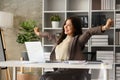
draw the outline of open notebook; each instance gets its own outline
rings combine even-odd
[[[29,60],[29,61],[34,62],[45,62],[44,51],[43,53],[43,48],[40,41],[35,41],[37,42],[25,42],[26,49],[28,54]]]

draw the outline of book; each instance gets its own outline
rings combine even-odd
[[[93,35],[91,38],[97,39],[95,38],[99,39],[103,39],[101,38],[106,39],[108,39],[108,35]]]

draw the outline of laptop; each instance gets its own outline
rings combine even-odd
[[[34,62],[45,62],[45,58],[43,50],[43,48],[40,41],[36,41],[34,42],[25,42],[26,49],[28,54],[29,61]]]

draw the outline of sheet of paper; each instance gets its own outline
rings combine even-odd
[[[69,61],[65,61],[65,63],[74,64],[82,64],[86,62],[86,60],[67,60]]]

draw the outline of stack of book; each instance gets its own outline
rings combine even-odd
[[[120,28],[120,14],[116,13],[116,28]]]
[[[120,80],[120,67],[118,65],[116,68],[116,80]],[[117,53],[116,54],[116,63],[120,63],[120,52],[119,52]]]
[[[118,32],[115,32],[115,43],[116,45],[120,45],[120,31],[116,31]]]
[[[110,10],[115,8],[113,6],[114,0],[101,0],[101,9],[104,10]]]
[[[113,56],[114,52],[112,51],[97,51],[97,60],[101,60],[106,63],[111,63],[109,64],[113,63]]]
[[[78,16],[81,20],[81,24],[82,28],[87,28],[88,26],[88,16],[86,15],[80,15],[82,16]]]
[[[116,80],[120,80],[120,67],[116,67]]]
[[[116,53],[116,63],[120,63],[120,53]]]
[[[92,0],[92,9],[95,10],[110,10],[114,9],[113,5],[114,7],[113,3],[114,5],[114,0]],[[118,1],[117,2],[118,4]],[[98,4],[97,5],[97,3],[98,3]]]
[[[118,32],[115,32],[115,43],[116,45],[120,45],[120,31],[116,31]],[[116,14],[116,28],[120,28],[120,20],[119,17],[120,19],[120,14]]]
[[[91,44],[94,45],[108,45],[108,35],[93,35],[91,38]]]
[[[120,0],[116,0],[116,9],[120,9]]]
[[[120,4],[116,4],[116,9],[120,9]]]

